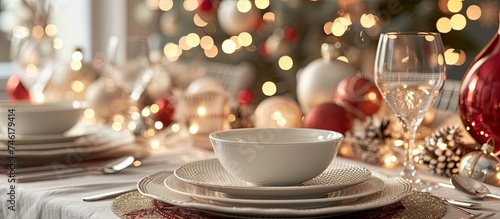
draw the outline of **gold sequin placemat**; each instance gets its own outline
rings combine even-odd
[[[216,213],[212,213],[200,210],[175,206],[154,200],[150,198],[142,196],[139,192],[131,192],[120,196],[115,199],[112,204],[112,209],[115,214],[122,218],[129,219],[137,219],[135,218],[150,219],[181,218],[233,218],[239,215],[227,215]],[[366,210],[359,212],[355,212],[338,216],[338,218],[400,218],[413,219],[428,218],[430,219],[443,217],[446,213],[446,206],[438,200],[432,197],[429,193],[414,192],[400,202],[379,208]],[[327,217],[332,219],[332,216]],[[250,217],[246,215],[244,217]]]

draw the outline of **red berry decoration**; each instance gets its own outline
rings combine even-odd
[[[344,134],[351,129],[351,117],[353,116],[342,107],[333,102],[329,102],[320,104],[312,108],[306,115],[304,119],[304,127],[309,128],[322,129],[334,131]]]
[[[8,93],[9,97],[9,100],[29,100],[30,96],[29,92],[24,86],[17,75],[14,75],[10,76],[7,82],[6,89]]]
[[[383,99],[379,91],[374,83],[369,79],[365,77],[355,76],[349,76],[338,83],[337,89],[334,90],[333,95],[334,102],[343,107],[350,112],[352,112],[356,117],[363,118],[370,116],[376,113],[380,108]]]
[[[155,104],[159,106],[159,111],[154,115],[154,119],[163,123],[163,127],[167,127],[169,125],[173,122],[174,111],[174,107],[172,103],[169,99],[170,98],[161,98],[157,100],[156,99]]]

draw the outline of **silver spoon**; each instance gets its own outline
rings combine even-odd
[[[79,167],[60,170],[56,170],[47,172],[33,173],[24,174],[16,176],[16,182],[27,182],[43,180],[55,179],[62,178],[90,173],[94,173],[109,174],[118,172],[128,167],[134,162],[135,158],[132,156],[125,156],[111,161],[103,165],[95,166]]]
[[[489,198],[500,199],[500,195],[492,194],[490,193],[489,189],[480,182],[471,178],[460,175],[453,175],[450,180],[457,190],[461,191],[463,194],[471,198],[476,198],[474,199],[483,198]]]

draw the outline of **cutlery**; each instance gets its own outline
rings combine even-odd
[[[450,180],[457,190],[461,191],[465,196],[476,199],[481,198],[481,199],[486,197],[489,198],[500,199],[500,195],[492,194],[491,194],[489,189],[484,185],[480,182],[471,178],[460,175],[453,175]]]
[[[105,199],[112,198],[116,197],[122,194],[138,190],[134,187],[134,188],[127,189],[114,191],[106,193],[99,194],[85,197],[82,198],[83,201],[87,201],[88,202],[101,200]]]
[[[92,173],[110,174],[115,173],[121,171],[129,166],[134,162],[135,158],[132,156],[126,156],[111,161],[103,165],[101,165],[82,167],[72,168],[47,172],[35,173],[31,173],[23,174],[16,176],[16,182],[28,182],[41,180],[56,179],[60,178]]]
[[[443,203],[447,204],[448,204],[448,205],[453,207],[463,213],[469,215],[468,219],[477,218],[483,214],[481,213],[476,214],[465,210],[459,207],[449,203],[445,202]]]
[[[433,197],[437,198],[443,202],[446,202],[453,205],[465,208],[477,210],[481,209],[482,207],[481,203],[471,202],[464,201],[451,199],[432,195]]]

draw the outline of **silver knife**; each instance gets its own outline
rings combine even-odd
[[[457,200],[446,198],[437,196],[433,196],[443,201],[446,205],[446,203],[457,206],[470,209],[478,210],[482,208],[482,207],[481,203],[472,202]]]
[[[99,194],[82,198],[83,201],[87,201],[88,202],[101,200],[109,198],[113,198],[125,193],[131,192],[136,190],[135,186],[134,188],[127,189],[115,191],[110,192],[106,193]]]

